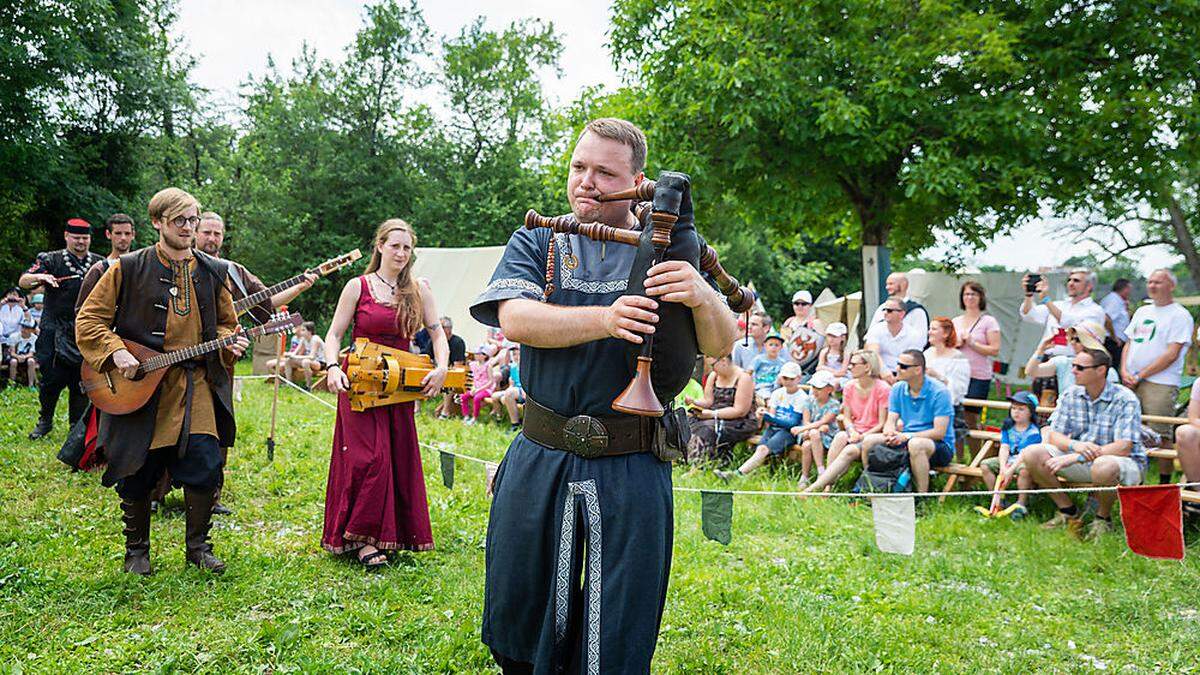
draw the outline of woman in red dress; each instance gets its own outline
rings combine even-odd
[[[355,552],[358,561],[370,569],[387,564],[386,550],[424,551],[434,548],[412,402],[376,407],[360,412],[351,411],[347,394],[349,382],[338,359],[344,332],[353,323],[352,339],[362,338],[407,351],[411,337],[424,324],[432,338],[436,367],[421,383],[426,397],[438,393],[446,376],[449,350],[428,282],[411,278],[417,236],[404,220],[390,219],[379,225],[374,240],[374,250],[365,274],[348,282],[343,288],[325,341],[326,359],[330,365],[327,380],[330,389],[339,395],[325,505],[323,547],[333,553]]]

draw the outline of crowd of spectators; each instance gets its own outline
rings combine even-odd
[[[906,275],[894,274],[887,279],[888,296],[866,327],[861,350],[848,353],[846,324],[817,322],[808,291],[797,292],[782,334],[774,331],[772,317],[761,311],[749,314],[745,336],[733,346],[731,357],[714,361],[701,398],[682,400],[692,410],[692,441],[687,461],[730,464],[734,444],[753,437],[752,454],[735,469],[716,471],[725,480],[737,480],[775,459],[799,462],[801,492],[826,491],[857,462],[868,472],[894,464],[898,456],[906,467],[892,484],[926,491],[931,470],[974,455],[967,433],[981,427],[980,409],[963,406],[966,399],[989,399],[1002,339],[1000,322],[988,312],[986,288],[970,279],[959,287],[959,316],[933,316],[909,294]],[[1092,299],[1097,277],[1090,270],[1075,269],[1067,276],[1065,300],[1052,301],[1047,279],[1027,276],[1022,282],[1026,297],[1018,311],[1022,320],[1044,326],[1042,338],[1024,369],[1042,392],[1018,391],[1009,397],[1011,412],[1000,430],[999,454],[982,462],[983,479],[990,489],[1014,481],[1017,488],[1056,487],[1061,480],[1098,486],[1133,485],[1145,483],[1148,460],[1143,434],[1174,435],[1185,481],[1200,481],[1200,397],[1193,390],[1187,423],[1174,430],[1162,423],[1143,430],[1142,415],[1174,416],[1187,350],[1195,333],[1191,315],[1174,300],[1175,278],[1168,270],[1156,270],[1147,281],[1149,300],[1129,316],[1130,281],[1119,279],[1101,305]],[[1045,527],[1066,526],[1084,536],[1097,537],[1111,529],[1112,492],[1097,492],[1092,500],[1094,517],[1086,532],[1074,501],[1063,492],[1053,495],[1060,512]],[[1017,520],[1028,513],[1026,494],[1000,511]],[[1160,458],[1160,484],[1173,481],[1173,462]],[[1046,421],[1038,417],[1037,406],[1058,404]],[[820,336],[792,337],[799,330],[820,330]]]
[[[35,292],[25,295],[17,286],[7,290],[0,305],[0,387],[11,385],[36,388],[38,380],[38,364],[35,354],[35,346],[40,324],[43,306],[41,292]]]

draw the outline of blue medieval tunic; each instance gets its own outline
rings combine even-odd
[[[649,673],[667,590],[673,540],[673,508],[670,465],[647,452],[589,459],[536,443],[518,433],[497,470],[486,544],[486,572],[482,638],[494,651],[512,660],[533,663],[535,672]],[[491,280],[470,309],[473,316],[485,325],[498,326],[498,302],[518,298],[564,306],[609,306],[624,294],[636,251],[632,246],[595,242],[582,236],[521,229],[512,235]],[[613,416],[611,404],[633,377],[627,341],[608,338],[566,348],[550,349],[521,346],[520,378],[529,397],[560,415]],[[554,241],[554,291],[545,299],[546,261],[551,237]],[[579,261],[574,270],[563,263],[570,253]]]

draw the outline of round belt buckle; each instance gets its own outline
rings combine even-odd
[[[606,430],[602,424],[594,418],[586,415],[579,415],[569,419],[563,427],[563,435],[566,445],[564,449],[585,458],[592,458],[599,457],[607,449],[609,440]]]

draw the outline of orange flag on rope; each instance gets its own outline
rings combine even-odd
[[[1128,546],[1134,553],[1151,558],[1182,560],[1185,553],[1182,523],[1181,495],[1179,486],[1174,484],[1147,486],[1117,487],[1121,508],[1121,514]]]

